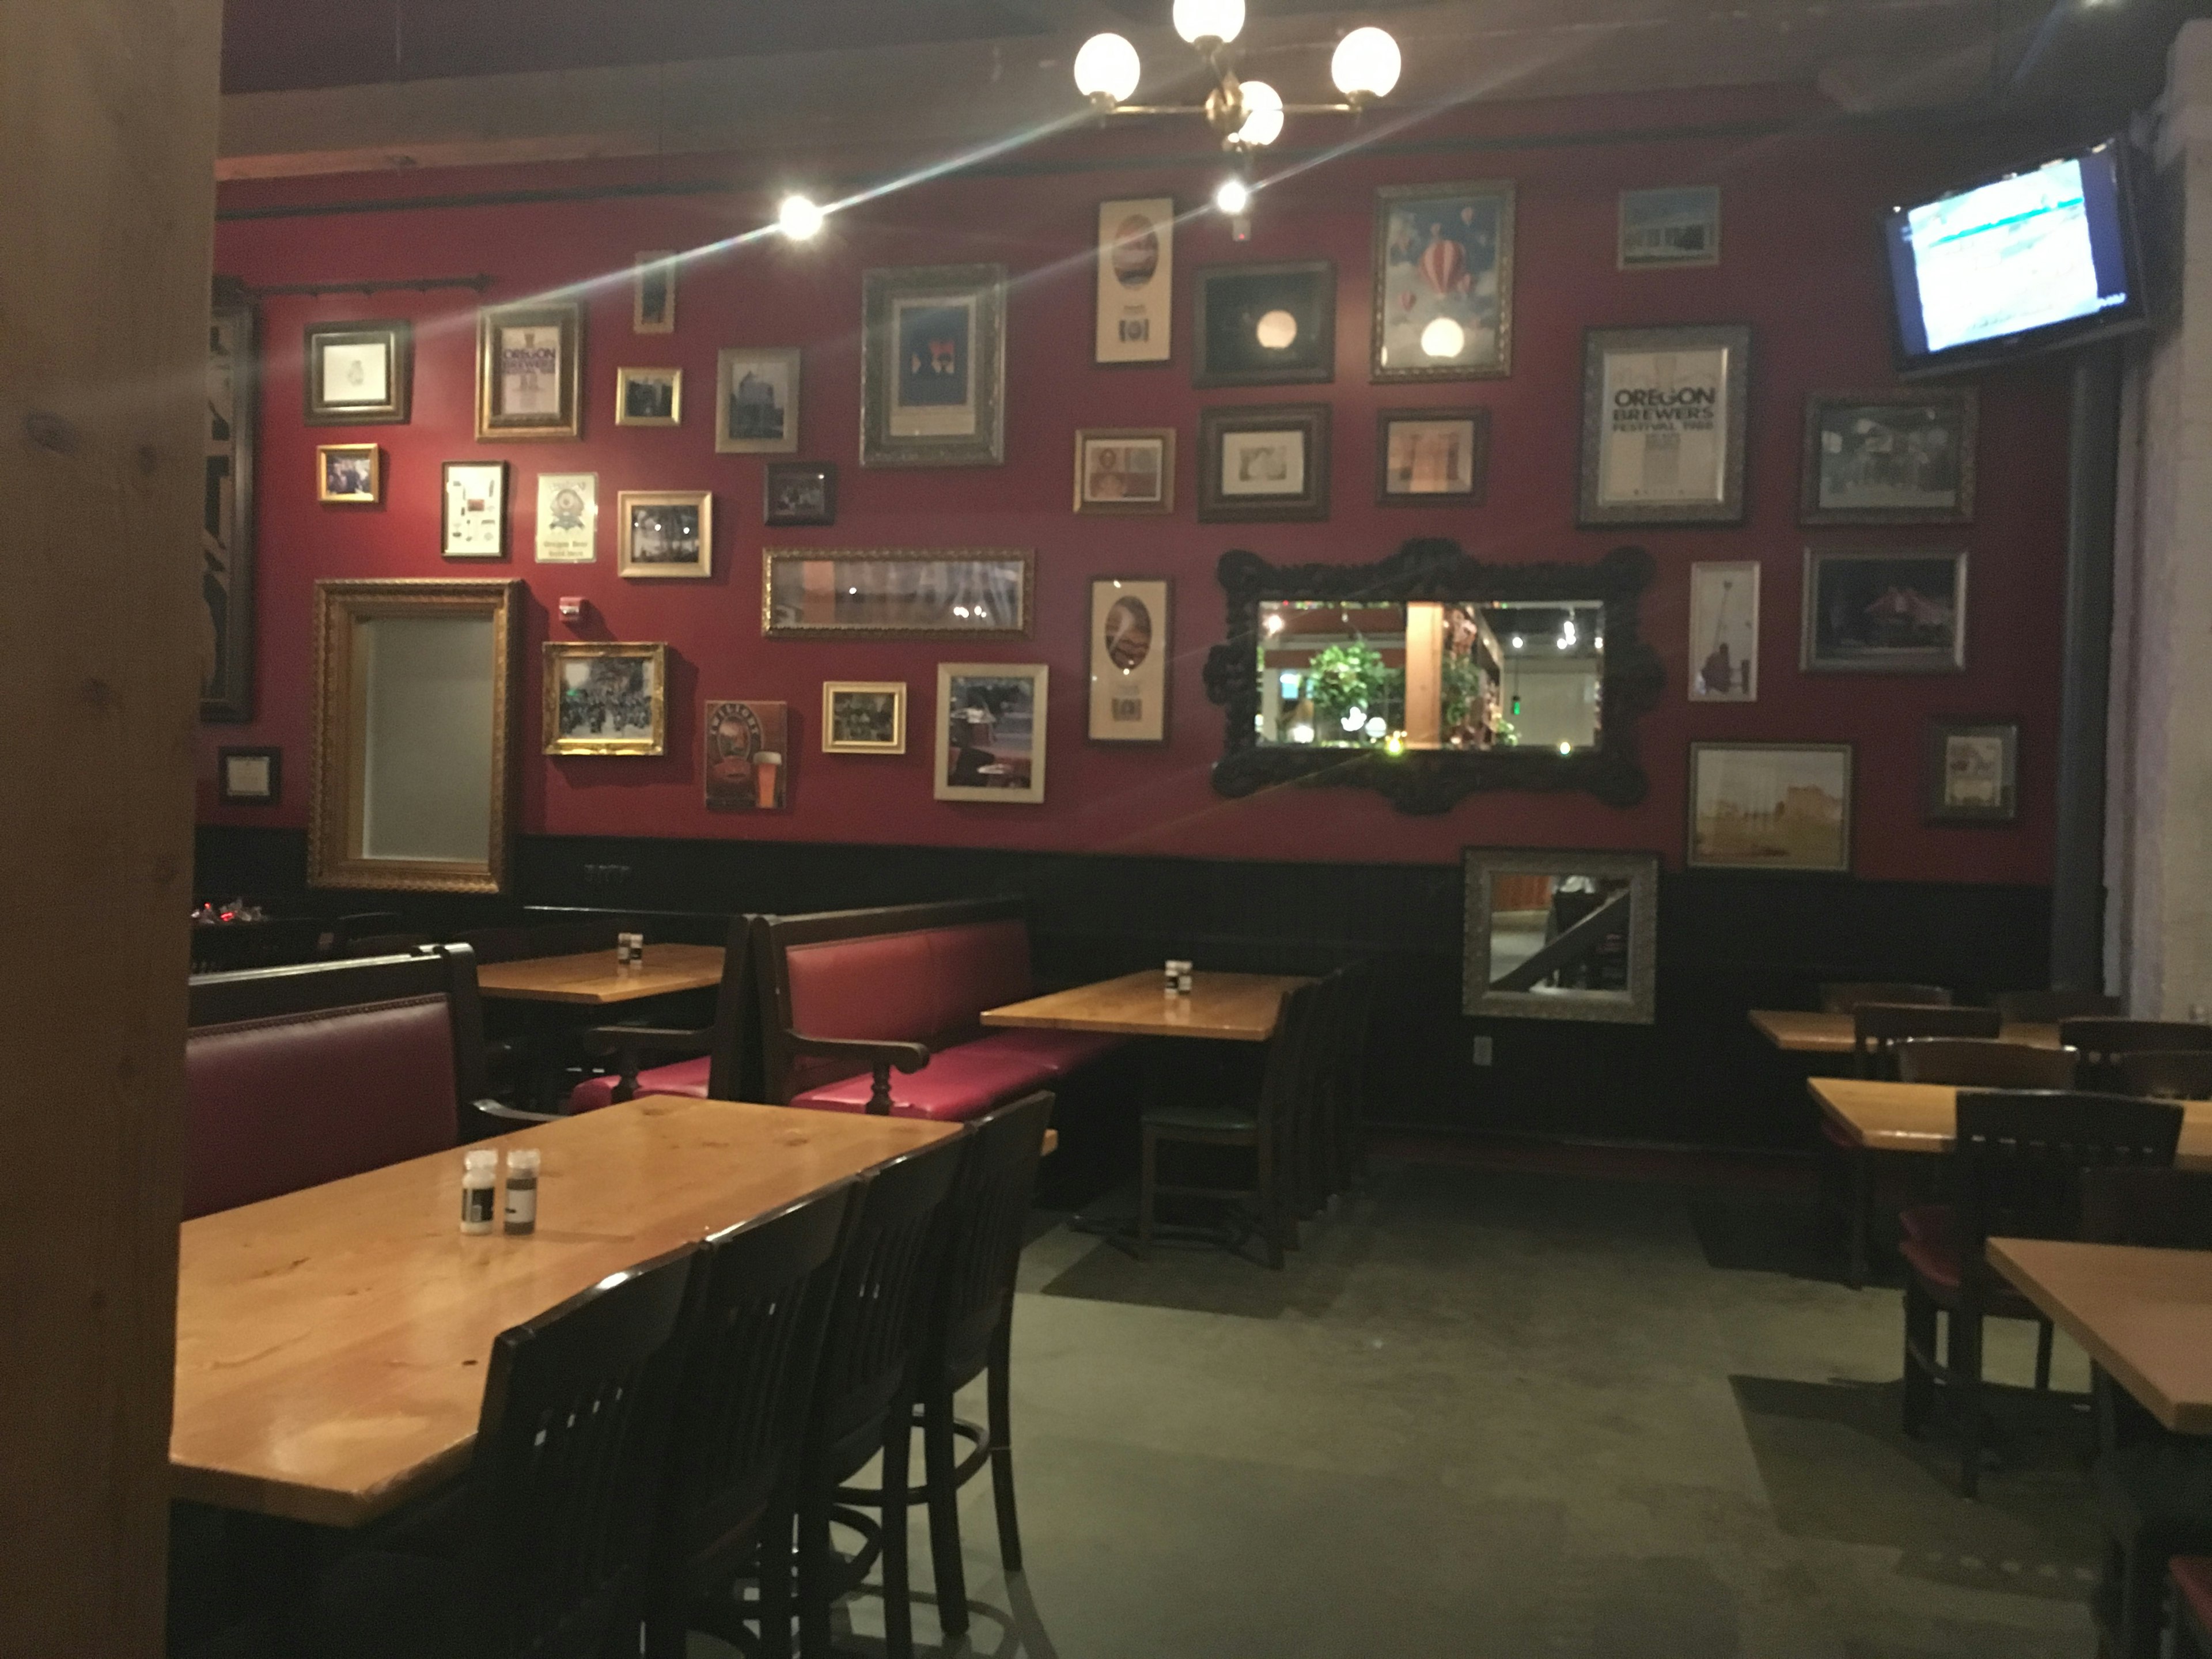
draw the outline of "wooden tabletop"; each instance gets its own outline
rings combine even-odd
[[[1751,1010],[1749,1023],[1778,1048],[1788,1053],[1817,1054],[1850,1054],[1855,1048],[1855,1023],[1850,1014],[1792,1011]],[[2002,1028],[2002,1041],[2054,1049],[2062,1046],[2056,1024],[2008,1024]]]
[[[478,987],[483,997],[592,1006],[617,1004],[658,995],[719,986],[723,975],[725,953],[723,946],[664,943],[646,945],[641,967],[618,968],[614,951],[509,961],[479,967]]]
[[[2212,1435],[2212,1252],[2163,1249],[2057,1241],[1991,1239],[1988,1260],[2055,1323],[2064,1330],[2168,1430],[2185,1434]]]
[[[650,1096],[477,1144],[484,1149],[529,1145],[543,1152],[538,1228],[533,1236],[463,1236],[458,1224],[463,1154],[460,1148],[188,1222],[181,1227],[174,1424],[170,1450],[174,1497],[335,1527],[358,1526],[434,1487],[465,1466],[481,1407],[484,1369],[494,1337],[616,1272],[785,1204],[957,1130],[957,1125]]]
[[[1312,981],[1302,977],[1216,972],[1194,972],[1191,994],[1170,996],[1164,992],[1161,971],[1146,970],[987,1011],[980,1017],[986,1026],[1078,1030],[1137,1036],[1176,1036],[1263,1043],[1273,1036],[1285,996]]]
[[[1949,1151],[1955,1132],[1957,1090],[1952,1086],[1817,1077],[1809,1080],[1810,1091],[1827,1118],[1844,1129],[1856,1143],[1880,1151],[1936,1154]],[[2183,1102],[2184,1126],[2176,1162],[2185,1169],[2212,1169],[2212,1102]]]

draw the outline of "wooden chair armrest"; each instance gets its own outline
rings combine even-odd
[[[932,1054],[925,1044],[907,1042],[814,1037],[787,1030],[785,1037],[795,1052],[850,1060],[870,1066],[874,1084],[866,1109],[870,1115],[890,1115],[892,1104],[889,1079],[891,1068],[910,1073],[927,1066]]]

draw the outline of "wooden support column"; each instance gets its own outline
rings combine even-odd
[[[10,731],[0,803],[0,1659],[154,1659],[162,1650],[192,800],[192,743],[198,696],[199,526],[218,86],[219,0],[0,0],[0,647]]]

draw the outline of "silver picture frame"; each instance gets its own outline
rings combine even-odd
[[[1462,1012],[1468,1016],[1650,1024],[1656,1019],[1656,941],[1659,860],[1657,854],[1575,851],[1571,849],[1468,848],[1462,854],[1465,884]],[[1497,904],[1502,878],[1543,894],[1542,921],[1532,927],[1526,918],[1539,912]],[[1621,986],[1571,982],[1610,980],[1618,972]],[[1510,968],[1496,972],[1501,953],[1514,958]]]
[[[1001,264],[872,269],[863,275],[861,463],[864,467],[996,466],[1005,464],[1006,270]]]
[[[1590,330],[1585,335],[1583,426],[1577,523],[1583,526],[1741,524],[1747,510],[1745,482],[1753,330],[1746,324]],[[1692,488],[1689,481],[1671,495],[1662,488],[1626,489],[1621,481],[1633,470],[1640,482],[1651,480],[1654,455],[1664,453],[1650,441],[1672,426],[1676,465],[1694,462],[1695,403],[1684,410],[1684,398],[1693,396],[1716,401],[1710,416],[1719,447],[1705,487]],[[1718,374],[1681,373],[1674,359],[1719,355]],[[1627,398],[1644,393],[1647,420]]]

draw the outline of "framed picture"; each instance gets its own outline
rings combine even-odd
[[[783,454],[795,453],[799,447],[801,350],[797,348],[733,348],[722,350],[718,358],[715,447],[718,453]]]
[[[1091,584],[1089,653],[1090,669],[1088,738],[1099,743],[1161,744],[1168,741],[1168,702],[1170,677],[1171,582],[1165,578],[1096,578]]]
[[[1758,701],[1759,651],[1761,567],[1757,561],[1696,562],[1691,566],[1688,656],[1688,696],[1692,702],[1750,702]]]
[[[678,368],[622,368],[617,369],[616,424],[619,426],[674,428],[681,424],[682,370]]]
[[[1375,297],[1370,378],[1377,382],[1499,378],[1511,373],[1516,189],[1510,180],[1385,187],[1376,192],[1372,281]]]
[[[1005,268],[998,264],[874,270],[865,272],[861,460],[864,466],[996,465],[1004,464]]]
[[[223,747],[218,750],[218,779],[220,799],[227,805],[272,805],[278,804],[281,793],[282,750],[271,747]]]
[[[769,463],[764,471],[764,523],[769,526],[826,526],[835,524],[836,514],[836,467],[830,463]]]
[[[1692,867],[1844,873],[1850,868],[1853,751],[1850,744],[1699,742],[1691,744],[1689,790],[1691,817],[1686,863]]]
[[[1838,550],[1807,548],[1805,556],[1801,666],[1805,672],[1962,672],[1966,666],[1966,551]]]
[[[1620,197],[1618,268],[1623,271],[1673,267],[1717,265],[1720,262],[1721,191],[1717,186],[1686,186],[1623,191]]]
[[[788,805],[788,707],[781,702],[708,701],[703,720],[705,804],[712,811],[781,811]]]
[[[1462,1012],[1469,1016],[1653,1024],[1656,1015],[1656,941],[1660,860],[1654,854],[1470,848],[1463,849],[1464,904]]]
[[[213,288],[206,382],[206,418],[203,486],[201,623],[209,671],[202,688],[200,718],[210,722],[243,722],[253,718],[254,592],[253,493],[257,451],[256,313],[246,291],[234,278],[217,278]]]
[[[1924,817],[1929,823],[2016,823],[2019,817],[2018,763],[2020,729],[2016,722],[2006,720],[1965,720],[1938,719],[1929,722],[1925,742]]]
[[[1384,506],[1480,505],[1486,496],[1490,417],[1487,409],[1382,410],[1377,416],[1377,503]]]
[[[906,751],[907,684],[903,682],[825,682],[823,688],[823,753],[866,755],[903,755]]]
[[[507,554],[506,462],[484,463],[447,462],[442,470],[444,503],[441,555],[449,559],[500,559]]]
[[[1324,404],[1301,405],[1214,407],[1200,411],[1200,479],[1197,516],[1201,522],[1327,520],[1329,509],[1329,407]]]
[[[1579,523],[1585,525],[1740,524],[1745,514],[1744,483],[1751,331],[1746,325],[1589,331],[1586,334]]]
[[[1192,382],[1200,387],[1328,382],[1334,376],[1335,270],[1330,261],[1208,267],[1199,271],[1194,292],[1194,326],[1197,341]]]
[[[663,579],[705,578],[712,575],[712,492],[704,491],[626,491],[618,493],[618,574],[623,577]]]
[[[479,313],[477,437],[480,440],[574,440],[581,434],[582,309],[574,302],[522,304],[484,308]]]
[[[763,629],[764,637],[933,638],[1021,639],[1029,636],[1034,579],[1034,555],[1025,550],[937,551],[769,550],[763,551]]]
[[[664,643],[548,641],[544,644],[544,753],[557,756],[658,756],[665,753],[667,646]]]
[[[633,332],[639,334],[667,334],[675,331],[678,255],[672,251],[663,250],[635,254],[633,279]]]
[[[382,500],[381,450],[377,445],[321,445],[317,447],[318,501],[327,504],[376,504]]]
[[[1107,515],[1160,514],[1172,512],[1175,505],[1174,462],[1175,434],[1174,428],[1088,428],[1076,433],[1074,510],[1079,514]]]
[[[1170,359],[1173,281],[1173,250],[1176,210],[1172,197],[1103,201],[1098,210],[1097,265],[1095,362],[1101,365],[1164,362]]]
[[[1978,397],[1972,388],[1856,394],[1813,394],[1807,401],[1800,520],[1808,524],[1964,524],[1974,516]]]
[[[403,424],[409,421],[411,389],[411,325],[404,319],[309,324],[305,329],[304,350],[305,423],[312,426]]]
[[[942,664],[939,665],[934,793],[936,799],[1039,805],[1044,800],[1048,668],[1042,664]]]
[[[537,480],[536,560],[541,563],[590,563],[596,560],[597,473],[544,473]]]

